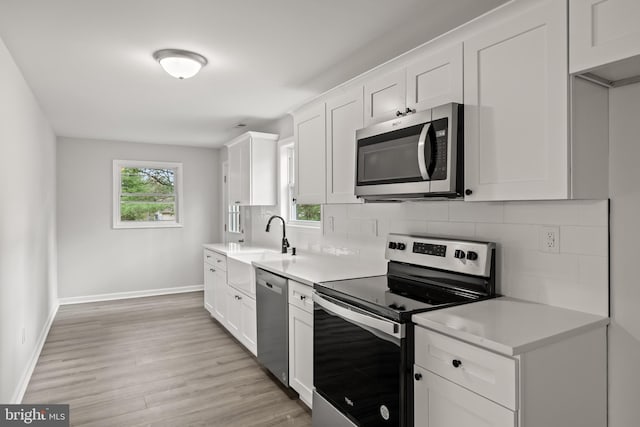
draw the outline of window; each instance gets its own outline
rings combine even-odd
[[[293,144],[289,144],[282,147],[284,151],[282,157],[284,170],[282,174],[287,187],[283,189],[286,195],[284,206],[284,214],[290,223],[299,225],[319,227],[321,219],[321,205],[317,204],[297,204],[295,201],[295,183],[294,179],[295,175],[294,150]]]
[[[182,163],[113,160],[113,228],[182,227]]]

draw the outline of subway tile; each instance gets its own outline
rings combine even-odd
[[[469,238],[475,238],[475,224],[466,222],[429,222],[427,226],[427,231],[429,235],[446,237]]]
[[[566,253],[607,256],[608,252],[608,229],[604,227],[568,226],[562,226],[560,229],[560,252]]]
[[[538,250],[538,226],[534,225],[512,224],[500,224],[478,223],[475,228],[475,238],[482,240],[493,241],[507,248],[514,248]]]
[[[607,200],[599,201],[577,201],[568,200],[564,201],[540,201],[518,202],[505,202],[504,207],[504,223],[534,224],[557,225],[575,225],[604,226],[608,224],[607,204]]]
[[[409,220],[390,220],[389,232],[393,233],[408,234],[427,234],[427,221]]]
[[[420,202],[409,202],[405,203],[405,218],[413,220],[442,221],[447,221],[449,217],[449,201],[422,201]]]
[[[401,219],[405,217],[405,203],[370,203],[362,205],[362,210],[361,217],[371,218],[396,219]]]
[[[362,218],[364,215],[364,204],[348,204],[347,207],[347,214],[348,218]]]
[[[579,283],[580,289],[577,293],[582,310],[605,316],[609,316],[609,272],[608,257],[604,256],[579,256]]]
[[[347,205],[335,204],[337,205],[324,205],[322,214],[326,217],[331,217],[329,216],[347,218]]]
[[[449,221],[455,222],[498,223],[503,222],[504,216],[504,206],[502,202],[477,202],[449,201]]]

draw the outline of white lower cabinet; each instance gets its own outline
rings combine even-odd
[[[517,427],[517,421],[515,412],[503,407],[452,382],[442,378],[417,365],[414,365],[414,397],[416,402],[414,414],[415,418],[414,427]]]
[[[226,271],[227,261],[226,256],[222,255],[210,250],[205,249],[203,254],[204,264],[204,305],[213,317],[223,324],[226,314],[225,308],[226,304],[226,292],[227,282]]]
[[[256,304],[255,299],[231,286],[227,286],[226,300],[227,302],[227,312],[226,327],[241,343],[255,355],[257,355],[257,344],[256,337],[257,325]]]
[[[601,427],[606,425],[606,331],[604,327],[536,347],[532,347],[514,355],[501,354],[439,333],[426,328],[416,327],[415,332],[414,396],[414,426],[419,427]]]
[[[204,265],[204,305],[211,315],[214,315],[214,304],[215,300],[214,295],[215,269],[211,266],[206,263]]]
[[[221,270],[216,270],[213,279],[213,283],[212,287],[213,291],[213,317],[223,324],[224,324],[227,312],[226,307],[226,290],[227,286],[226,279],[226,272]]]
[[[289,383],[292,388],[299,393],[300,398],[307,406],[312,407],[313,382],[313,315],[312,288],[308,286],[289,280],[289,364]]]
[[[241,340],[250,351],[255,355],[257,355],[257,323],[256,300],[248,296],[243,296],[240,301],[240,311],[241,315],[240,324],[240,330]]]

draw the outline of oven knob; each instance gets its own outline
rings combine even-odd
[[[459,250],[455,250],[454,254],[454,258],[460,259],[464,259],[466,256],[464,251],[457,249]]]
[[[478,259],[478,255],[477,253],[472,251],[468,251],[467,254],[467,259],[471,261],[474,261]]]
[[[391,249],[396,249],[397,247],[397,243],[395,242],[389,242],[388,246],[390,250]]]
[[[406,248],[406,244],[404,243],[398,243],[397,245],[397,249],[400,250],[405,250]]]

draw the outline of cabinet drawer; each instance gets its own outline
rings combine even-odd
[[[513,410],[517,410],[517,361],[431,331],[423,328],[417,327],[415,331],[415,363],[441,376]]]
[[[307,312],[312,313],[313,311],[313,305],[312,296],[313,288],[311,287],[289,279],[288,286],[288,299],[289,303]]]
[[[204,249],[203,259],[204,257],[204,262],[215,266],[219,269],[225,271],[227,270],[227,261],[225,256],[213,251]]]

